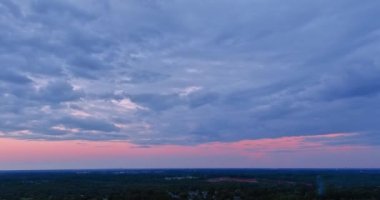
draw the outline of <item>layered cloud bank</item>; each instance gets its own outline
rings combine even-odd
[[[89,140],[98,141],[125,140],[134,145],[189,145],[243,141],[256,139],[311,135],[341,132],[358,133],[355,139],[334,141],[340,145],[375,145],[379,144],[380,88],[380,25],[379,0],[359,1],[355,0],[319,1],[246,0],[158,1],[153,0],[103,1],[80,0],[56,1],[47,0],[21,1],[2,0],[0,6],[0,137],[6,138],[54,140]]]
[[[323,135],[283,137],[272,139],[245,140],[237,142],[218,142],[206,143],[192,146],[172,145],[141,146],[122,141],[30,141],[11,139],[0,139],[0,170],[9,169],[61,169],[82,168],[86,169],[93,168],[219,168],[223,167],[236,168],[260,168],[264,167],[277,168],[348,168],[367,168],[379,166],[380,147],[372,146],[338,144],[334,143],[356,136],[355,134],[345,133],[337,133]]]

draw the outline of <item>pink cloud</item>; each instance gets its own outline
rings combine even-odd
[[[329,157],[335,162],[334,155],[338,157],[365,154],[372,151],[371,147],[365,146],[339,145],[331,145],[327,142],[338,141],[342,138],[350,137],[355,133],[334,133],[330,134],[309,136],[297,136],[276,138],[249,140],[245,140],[234,142],[219,142],[209,143],[192,146],[168,145],[158,145],[146,148],[124,141],[38,141],[20,140],[5,138],[0,138],[0,169],[9,167],[11,163],[34,163],[44,169],[44,163],[49,163],[56,168],[65,168],[65,163],[72,163],[67,167],[111,167],[187,167],[215,167],[252,167],[289,166],[302,164],[302,160],[310,160],[310,157],[322,158]],[[17,168],[23,168],[18,165]],[[356,159],[360,160],[360,156]]]

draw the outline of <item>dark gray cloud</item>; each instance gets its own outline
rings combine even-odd
[[[81,96],[81,92],[77,91],[74,90],[73,86],[68,83],[64,81],[56,81],[52,82],[49,82],[47,86],[44,87],[39,89],[36,93],[37,97],[36,95],[37,100],[42,101],[56,102],[59,103],[69,101],[73,101],[78,100]]]
[[[30,79],[24,75],[20,74],[16,72],[10,71],[9,69],[4,69],[0,75],[0,81],[16,84],[28,84],[32,82],[31,79]]]
[[[355,0],[319,1],[312,2],[271,0],[171,1],[109,0],[105,1],[85,0],[37,0],[22,2],[5,0],[0,3],[0,133],[6,137],[55,140],[74,139],[97,140],[127,140],[144,145],[169,143],[174,144],[191,144],[215,141],[227,141],[296,135],[309,135],[340,132],[355,132],[359,135],[342,143],[374,144],[378,137],[380,109],[380,38],[379,10],[380,2],[375,0],[360,2]]]

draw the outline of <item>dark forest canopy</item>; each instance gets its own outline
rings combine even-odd
[[[132,200],[136,199],[147,200],[152,199],[156,200],[163,199],[220,199],[224,200],[247,199],[324,199],[380,199],[380,170],[314,170],[290,169],[286,170],[220,169],[212,169],[158,170],[83,170],[53,171],[24,171],[0,172],[0,200],[29,200],[50,199],[55,200],[68,199],[110,200],[125,199]]]

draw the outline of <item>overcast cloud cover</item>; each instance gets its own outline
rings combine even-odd
[[[356,133],[341,143],[380,144],[380,33],[380,0],[319,0],[315,1],[283,0],[115,0],[102,1],[90,0],[38,0],[24,1],[0,0],[0,136],[25,139],[64,140],[127,140],[140,145],[167,144],[197,144],[216,141],[228,142],[249,139],[304,135],[318,135],[332,133]]]

